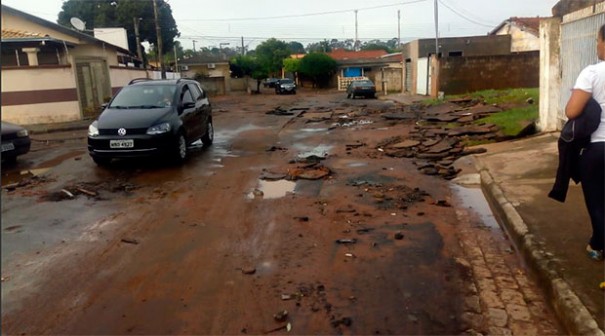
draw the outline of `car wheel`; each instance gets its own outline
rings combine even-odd
[[[111,161],[111,158],[110,158],[92,157],[92,158],[95,163],[96,164],[101,167],[104,167],[109,165]]]
[[[213,143],[214,135],[213,123],[211,119],[209,117],[207,125],[207,130],[203,137],[201,139],[202,143],[206,146],[210,146]]]
[[[174,152],[174,156],[177,163],[181,163],[185,161],[187,157],[187,142],[183,133],[182,132],[178,134],[178,135]]]
[[[348,93],[346,97],[348,99],[352,98],[351,97],[351,94]]]

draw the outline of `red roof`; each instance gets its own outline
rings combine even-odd
[[[375,59],[387,54],[386,50],[376,50],[354,51],[350,51],[343,49],[335,49],[327,54],[335,60],[344,60],[353,59],[357,60],[366,59]]]

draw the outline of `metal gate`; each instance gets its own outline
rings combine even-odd
[[[416,84],[416,94],[421,95],[427,95],[428,93],[429,62],[429,58],[419,58],[417,62],[417,70],[418,72]]]
[[[413,82],[413,78],[412,73],[413,69],[411,61],[406,61],[405,64],[405,92],[412,92]]]
[[[84,119],[97,117],[100,111],[100,107],[106,98],[111,96],[111,91],[107,66],[105,60],[76,60],[77,85],[81,110]]]
[[[596,39],[598,28],[605,23],[605,13],[602,12],[576,21],[563,23],[561,27],[561,65],[562,75],[559,116],[561,120],[566,120],[564,109],[568,100],[571,95],[571,90],[575,84],[576,79],[582,69],[591,64],[597,63]]]

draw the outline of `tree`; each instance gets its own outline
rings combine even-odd
[[[326,40],[315,43],[310,43],[306,48],[309,53],[318,52],[328,52],[332,51],[332,49],[330,45],[330,42]]]
[[[139,30],[140,40],[148,42],[156,47],[157,41],[152,0],[68,0],[63,2],[62,9],[58,16],[58,23],[65,26],[70,26],[71,17],[77,17],[85,21],[88,29],[106,27],[124,27],[127,31],[127,35],[130,51],[135,54],[137,49],[133,18],[143,18],[139,22]],[[180,35],[169,4],[164,0],[156,0],[158,5],[158,14],[163,46],[163,53],[168,53],[173,49],[174,39]]]
[[[283,60],[289,57],[291,53],[286,42],[272,38],[260,44],[256,49],[256,57],[259,62],[266,72],[266,73],[275,75],[280,72],[283,66]]]
[[[232,73],[232,77],[244,77],[248,76],[251,77],[257,81],[257,87],[256,92],[259,93],[261,80],[267,77],[267,73],[256,57],[239,55],[231,59],[230,64],[230,69]]]
[[[294,54],[303,54],[305,53],[305,49],[303,45],[300,42],[292,41],[288,43],[288,47],[291,53]]]
[[[336,61],[326,54],[320,53],[311,53],[302,58],[300,62],[300,72],[305,75],[310,77],[313,81],[313,85],[316,86],[322,87],[327,84],[337,68],[337,64]]]

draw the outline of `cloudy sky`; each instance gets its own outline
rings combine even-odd
[[[288,41],[298,41],[305,45],[325,38],[342,40],[355,37],[355,10],[357,10],[358,36],[360,40],[379,39],[386,40],[397,37],[398,14],[400,10],[400,34],[402,41],[435,36],[434,9],[434,0],[346,0],[313,0],[291,1],[261,0],[167,0],[171,7],[181,35],[180,39],[185,48],[191,48],[195,39],[197,48],[229,43],[229,46],[241,45],[242,35],[246,45],[253,48],[259,43],[272,37]],[[559,1],[555,0],[438,0],[439,34],[444,37],[457,36],[484,35],[504,20],[513,16],[525,17],[550,16],[552,7]],[[55,22],[64,0],[2,0],[3,4]]]

